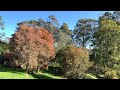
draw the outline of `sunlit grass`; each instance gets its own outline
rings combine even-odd
[[[26,73],[18,73],[6,72],[0,72],[0,79],[36,79],[34,77]]]
[[[33,74],[29,74],[25,72],[25,71],[21,69],[17,69],[6,67],[2,65],[0,65],[0,79],[64,79],[62,77],[58,76],[56,76],[52,74],[41,72],[40,72]]]

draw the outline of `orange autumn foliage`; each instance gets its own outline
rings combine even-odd
[[[16,33],[12,35],[12,37],[10,41],[10,50],[13,55],[13,59],[11,60],[10,61],[10,65],[13,66],[22,66],[20,67],[25,68],[30,71],[34,69],[36,70],[44,68],[47,68],[49,60],[53,59],[55,56],[54,48],[53,44],[54,42],[52,34],[51,34],[46,30],[43,28],[37,27],[35,28],[31,26],[29,26],[25,24],[21,25],[17,30]]]

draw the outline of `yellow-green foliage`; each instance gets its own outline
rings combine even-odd
[[[99,79],[97,77],[91,74],[85,74],[83,75],[87,78],[85,79]]]
[[[109,69],[109,70],[105,72],[105,78],[110,79],[118,79],[117,72],[115,70],[111,69]]]

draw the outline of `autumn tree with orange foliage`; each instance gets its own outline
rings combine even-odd
[[[51,34],[46,30],[43,28],[37,27],[37,28],[30,26],[26,25],[28,24],[24,24],[20,26],[19,26],[15,33],[16,34],[13,34],[11,39],[10,40],[10,51],[12,54],[13,56],[11,61],[10,59],[10,65],[16,67],[16,66],[20,66],[22,68],[27,70],[28,71],[38,70],[41,69],[47,69],[48,67],[48,62],[55,57],[54,47],[53,46],[53,42],[54,42],[52,34]]]

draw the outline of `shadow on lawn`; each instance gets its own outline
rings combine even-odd
[[[11,67],[5,66],[0,64],[0,72],[11,72],[15,73],[20,72],[25,72],[25,70],[21,69],[13,68],[9,68]]]
[[[22,69],[19,69],[7,67],[3,65],[0,65],[0,72],[8,72],[13,73],[22,74],[26,73],[26,71]],[[45,75],[39,75],[41,74],[37,75],[32,73],[28,74],[32,76],[36,79],[54,79],[50,77]]]
[[[42,75],[30,74],[31,75],[35,78],[38,79],[54,79],[50,77],[45,75]]]
[[[59,67],[57,67],[49,66],[48,70],[42,70],[46,73],[49,73],[55,75],[55,76],[59,76],[64,75],[62,73],[62,69]]]

